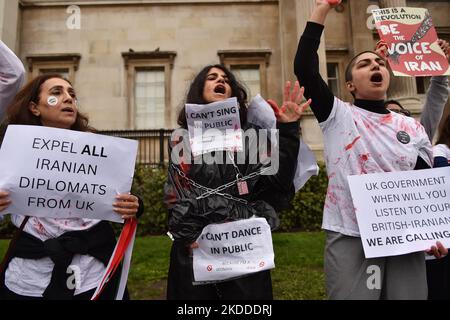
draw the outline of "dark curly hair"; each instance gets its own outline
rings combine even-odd
[[[203,68],[194,79],[191,84],[186,99],[185,103],[202,104],[207,104],[208,102],[204,100],[203,93],[205,84],[209,71],[213,68],[217,68],[222,70],[226,75],[228,77],[230,86],[232,91],[231,96],[237,98],[239,105],[239,110],[241,122],[243,125],[247,119],[247,94],[245,89],[243,85],[238,82],[236,78],[230,70],[223,65],[217,64],[215,65],[209,65]],[[185,111],[184,105],[179,113],[177,123],[183,128],[187,128],[187,123]]]

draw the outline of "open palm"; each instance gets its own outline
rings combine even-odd
[[[274,100],[266,100],[270,105],[274,111],[277,121],[284,123],[293,122],[298,121],[301,117],[305,109],[311,104],[312,100],[310,99],[302,104],[303,100],[304,89],[302,86],[301,89],[299,83],[300,82],[296,81],[293,89],[291,94],[291,82],[287,81],[285,85],[284,96],[284,100],[282,105],[280,108]]]

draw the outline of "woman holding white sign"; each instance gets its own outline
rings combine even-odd
[[[112,226],[105,221],[81,218],[49,218],[27,217],[20,215],[11,215],[12,222],[19,230],[15,239],[11,241],[10,248],[3,262],[1,276],[0,299],[17,300],[39,300],[43,299],[90,300],[101,280],[114,249],[116,241]],[[87,132],[92,131],[87,118],[78,111],[77,99],[75,91],[70,83],[58,75],[41,75],[30,82],[17,94],[7,110],[7,117],[3,125],[3,134],[9,124],[36,125]],[[136,196],[129,194],[119,194],[111,209],[125,219],[135,218],[137,214],[142,212],[142,204]],[[116,273],[98,299],[114,299],[119,279]],[[0,213],[4,213],[11,203],[8,192],[0,191]]]
[[[276,213],[287,206],[295,194],[293,184],[299,146],[299,120],[303,111],[311,101],[302,104],[303,92],[297,82],[291,95],[289,82],[285,91],[283,106],[277,112],[279,139],[279,170],[271,175],[263,175],[262,171],[268,167],[267,163],[263,164],[261,158],[271,154],[271,150],[259,150],[258,138],[249,138],[249,143],[245,143],[241,152],[223,151],[210,152],[191,160],[191,153],[189,141],[186,131],[178,137],[173,136],[170,146],[171,151],[183,145],[181,159],[176,159],[180,153],[171,152],[168,180],[165,189],[165,201],[169,211],[168,225],[170,233],[174,240],[171,253],[167,295],[168,299],[273,299],[270,271],[254,272],[243,277],[218,283],[194,285],[192,250],[196,250],[195,242],[205,226],[250,218],[255,215],[266,218],[272,230],[280,224]],[[186,99],[187,103],[201,105],[224,102],[232,97],[237,97],[240,124],[245,136],[251,129],[259,129],[246,121],[247,103],[247,94],[231,72],[222,65],[206,66],[193,80]],[[184,129],[189,128],[184,108],[179,114],[178,123]],[[256,151],[261,156],[260,160],[252,162],[249,155]],[[209,156],[223,161],[210,162],[204,161]],[[251,246],[246,248],[251,251]]]
[[[355,99],[354,104],[346,103],[335,97],[319,74],[319,61],[317,53],[326,18],[331,9],[340,4],[341,0],[316,0],[316,5],[300,40],[295,61],[295,72],[300,82],[305,88],[305,97],[313,99],[314,103],[311,108],[318,121],[324,135],[324,149],[329,181],[322,228],[326,230],[325,267],[327,294],[330,299],[427,299],[427,290],[424,252],[419,252],[390,257],[366,259],[363,250],[356,214],[347,180],[347,176],[383,172],[391,172],[430,168],[432,163],[432,155],[431,144],[423,127],[415,120],[389,111],[385,108],[384,101],[390,82],[390,78],[385,59],[374,52],[368,51],[358,54],[350,61],[345,74],[347,87]],[[448,252],[441,244],[432,247],[432,253],[439,257]]]

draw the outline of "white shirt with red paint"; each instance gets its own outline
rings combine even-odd
[[[34,260],[30,259],[14,258],[9,264],[5,274],[5,284],[8,289],[13,292],[20,295],[32,297],[41,297],[50,282],[54,264],[50,257]],[[44,218],[30,217],[24,228],[24,231],[43,241],[61,236],[64,232],[75,231],[87,230],[101,221],[99,220],[78,218],[64,219]],[[106,268],[103,263],[91,256],[75,254],[70,265],[75,267],[71,270],[80,270],[74,272],[69,269],[68,276],[70,280],[68,285],[74,285],[75,289],[75,295],[91,290],[97,287],[101,280]],[[12,215],[11,217],[13,224],[19,228],[24,218],[22,215]]]
[[[341,233],[350,236],[360,236],[357,220],[347,179],[348,176],[384,172],[391,172],[413,170],[419,156],[432,167],[432,147],[428,137],[422,125],[417,120],[396,113],[382,114],[371,112],[342,101],[335,97],[333,108],[329,117],[326,121],[319,123],[324,135],[324,151],[329,181],[324,210],[322,229]],[[401,143],[397,137],[400,131],[404,131],[400,135]],[[406,143],[408,136],[410,141]]]
[[[433,156],[436,157],[443,157],[447,159],[449,164],[450,164],[450,149],[447,145],[443,144],[438,144],[433,147]]]

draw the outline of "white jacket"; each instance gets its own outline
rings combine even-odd
[[[3,121],[6,109],[8,105],[22,86],[25,79],[25,70],[23,65],[19,58],[0,40],[0,122]]]

